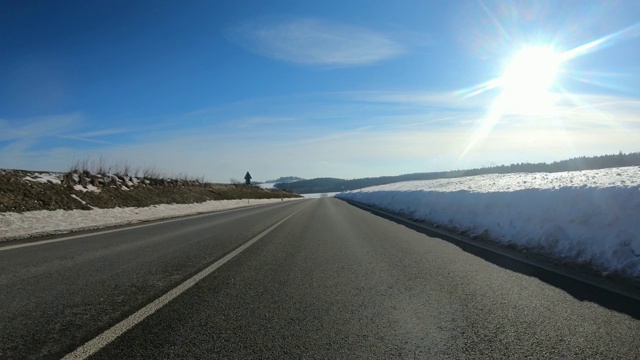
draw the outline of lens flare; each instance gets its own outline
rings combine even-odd
[[[552,41],[546,42],[533,42],[539,45],[528,44],[522,45],[519,49],[507,62],[500,76],[471,87],[457,91],[458,96],[470,97],[491,91],[498,91],[492,103],[484,117],[478,120],[477,127],[459,158],[460,160],[477,145],[486,139],[500,122],[504,120],[506,115],[518,115],[518,119],[535,119],[540,122],[546,118],[552,119],[557,116],[556,99],[562,99],[583,106],[578,99],[563,88],[561,77],[571,77],[571,71],[564,70],[572,59],[603,49],[623,41],[640,37],[640,22],[631,26],[563,52],[558,52]],[[579,79],[580,81],[607,87],[614,87],[610,84],[597,82],[592,73],[588,73],[586,79]],[[498,20],[485,8],[498,28],[502,34],[506,33]],[[614,78],[610,74],[606,78]]]
[[[549,46],[531,46],[525,48],[517,53],[510,62],[500,79],[500,85],[505,92],[513,92],[526,96],[531,93],[546,92],[552,86],[558,72],[561,62],[561,57]]]

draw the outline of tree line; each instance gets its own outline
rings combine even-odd
[[[574,171],[633,166],[640,166],[640,152],[625,154],[621,152],[617,154],[588,157],[584,156],[550,163],[521,163],[463,170],[456,170],[436,172],[416,173],[393,176],[373,177],[347,180],[336,178],[318,178],[287,183],[275,183],[276,188],[301,194],[334,192],[338,192],[404,181],[427,180],[446,178],[451,178],[489,174],[494,174],[547,172],[551,173],[555,172]]]

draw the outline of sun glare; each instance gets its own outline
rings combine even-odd
[[[560,124],[562,120],[562,109],[571,104],[581,107],[585,106],[584,102],[564,88],[561,82],[565,78],[599,86],[613,87],[614,84],[597,82],[588,75],[597,73],[584,73],[588,76],[575,77],[576,72],[571,70],[571,60],[606,48],[622,41],[640,37],[640,22],[631,26],[562,52],[551,43],[523,44],[505,63],[501,75],[470,87],[458,90],[458,94],[466,98],[496,90],[496,95],[483,117],[478,120],[477,127],[459,158],[464,158],[476,145],[486,140],[493,130],[503,122],[526,122],[533,125],[549,121]],[[507,35],[503,24],[495,18],[491,12],[484,8],[497,26],[498,34]],[[504,38],[505,44],[512,45],[518,43],[511,39]],[[563,100],[565,105],[560,107],[559,100]]]
[[[549,92],[553,86],[561,64],[561,55],[557,54],[551,46],[530,46],[519,51],[509,62],[502,75],[498,80],[498,85],[502,90],[500,102],[506,111],[522,113],[538,113],[552,106],[552,96]]]
[[[560,63],[561,56],[556,54],[553,49],[549,47],[538,46],[525,48],[516,54],[511,60],[501,78],[501,87],[507,91],[546,91],[554,82]]]

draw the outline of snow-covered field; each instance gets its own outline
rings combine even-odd
[[[632,276],[640,276],[640,166],[597,170],[555,173],[528,173],[485,175],[460,178],[405,182],[367,188],[343,193],[335,196],[402,214],[411,218],[460,230],[470,234],[485,235],[496,241],[517,246],[523,249],[535,249],[553,257],[573,262],[589,264],[604,273],[614,272]]]
[[[250,200],[223,200],[192,204],[164,204],[141,208],[130,207],[126,208],[79,210],[33,211],[22,213],[0,213],[0,241],[37,235],[64,233],[72,231],[105,227],[158,219],[209,212],[283,201],[280,199],[252,199]],[[284,201],[298,200],[291,198]]]
[[[327,193],[318,193],[304,194],[300,194],[305,198],[316,198],[333,197],[337,194],[339,194],[336,192],[331,192]]]

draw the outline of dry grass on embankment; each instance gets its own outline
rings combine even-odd
[[[39,210],[63,210],[126,207],[143,207],[162,204],[180,204],[199,203],[211,200],[289,198],[301,196],[292,193],[275,190],[263,189],[249,185],[204,183],[201,179],[189,178],[185,176],[179,179],[138,176],[132,176],[123,171],[118,174],[92,173],[85,169],[76,167],[65,173],[39,172],[19,170],[0,170],[0,212],[21,212]]]

